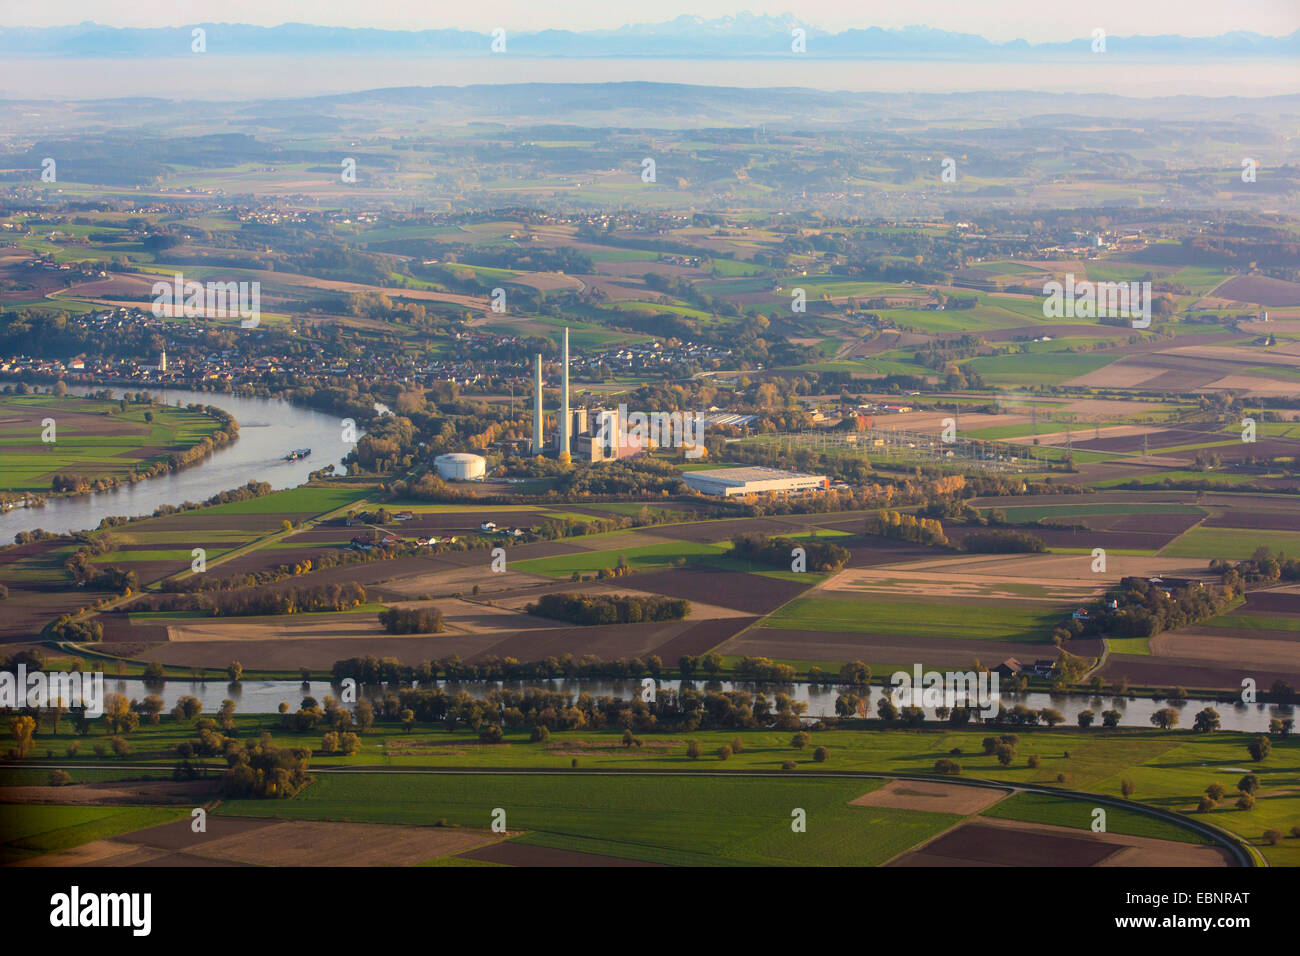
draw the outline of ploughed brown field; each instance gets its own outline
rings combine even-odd
[[[1160,688],[1183,687],[1191,691],[1207,689],[1240,688],[1243,676],[1254,678],[1258,687],[1267,688],[1278,680],[1286,681],[1295,687],[1300,676],[1294,669],[1251,667],[1247,671],[1232,653],[1232,645],[1225,640],[1220,651],[1222,661],[1181,656],[1161,656],[1154,653],[1150,656],[1111,654],[1100,675],[1109,684],[1126,678],[1130,685]]]
[[[1273,307],[1300,306],[1300,284],[1266,276],[1254,275],[1238,275],[1229,279],[1215,290],[1216,296],[1241,302],[1258,304]]]
[[[1219,527],[1255,530],[1300,531],[1300,513],[1270,512],[1253,512],[1238,509],[1206,518],[1202,525],[1206,527]]]
[[[1007,796],[1010,791],[991,788],[938,782],[903,780],[893,780],[874,790],[850,801],[850,805],[881,807],[930,812],[938,812],[969,815],[981,812]]]
[[[800,583],[748,573],[697,568],[640,573],[626,577],[627,586],[636,590],[734,609],[755,615],[767,614],[801,594],[809,586]]]
[[[1039,539],[1050,549],[1090,549],[1099,547],[1108,550],[1142,550],[1157,551],[1172,541],[1180,532],[1150,533],[1097,530],[1074,530],[1063,528],[1024,527],[1015,529]],[[944,530],[951,542],[959,543],[972,533],[986,529],[957,525],[945,525]],[[1079,523],[1086,521],[1086,517],[1079,517]],[[1064,516],[1057,520],[1070,521]]]
[[[661,525],[637,529],[637,533],[681,541],[700,542],[704,543],[730,540],[733,536],[744,533],[761,533],[770,536],[790,535],[808,533],[808,524],[788,520],[784,517],[736,520],[711,520],[668,525]]]
[[[470,829],[346,823],[323,821],[281,821],[208,816],[204,833],[193,833],[189,818],[22,861],[19,866],[175,867],[204,866],[408,866],[459,853],[499,839],[498,835]]]
[[[1117,866],[1126,867],[1221,867],[1230,865],[1230,859],[1223,850],[1213,847],[1150,838],[1089,831],[995,818],[983,818],[964,823],[886,864],[895,867],[922,867],[1025,866],[1066,867]]]
[[[217,791],[217,782],[215,778],[207,781],[103,781],[78,783],[62,786],[12,786],[0,787],[0,803],[82,805],[110,805],[173,804],[195,806],[205,803]]]
[[[590,654],[605,659],[657,656],[674,664],[682,654],[699,655],[711,650],[754,621],[753,617],[581,627],[532,627],[474,633],[444,633],[432,635],[391,636],[380,632],[375,615],[325,616],[284,623],[274,619],[219,619],[184,625],[183,640],[142,646],[139,659],[179,667],[225,667],[236,653],[245,669],[295,670],[300,667],[328,668],[339,659],[365,655],[390,656],[409,663],[458,655],[471,663],[488,656],[532,661],[551,656]],[[214,639],[204,639],[203,628],[222,629],[213,631]]]
[[[527,867],[631,867],[662,866],[663,864],[650,863],[584,852],[530,845],[513,840],[505,840],[457,854],[461,858],[510,866]]]

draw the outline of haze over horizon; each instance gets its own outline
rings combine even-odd
[[[656,15],[631,16],[618,8],[589,0],[568,0],[542,8],[515,0],[486,0],[470,9],[457,6],[440,9],[408,0],[379,0],[362,6],[313,11],[309,23],[289,0],[211,2],[207,0],[184,0],[176,3],[151,0],[107,11],[97,0],[72,0],[55,8],[25,7],[0,14],[0,29],[71,27],[89,24],[124,29],[181,27],[199,23],[272,27],[288,25],[394,31],[463,30],[486,34],[498,26],[513,32],[557,31],[647,34],[667,26],[698,26],[737,33],[774,24],[796,24],[821,35],[876,28],[889,30],[926,29],[978,36],[996,44],[1023,40],[1032,44],[1064,42],[1089,36],[1099,26],[1113,36],[1175,36],[1198,38],[1248,33],[1277,38],[1300,30],[1300,8],[1287,0],[1261,0],[1244,22],[1238,10],[1220,7],[1192,11],[1172,0],[1100,0],[1081,13],[1072,3],[999,0],[968,10],[955,9],[940,0],[917,0],[904,11],[881,10],[863,14],[858,5],[839,0],[809,0],[798,16],[782,8],[736,10],[732,0],[710,0],[656,5]]]

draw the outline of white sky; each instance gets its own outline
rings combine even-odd
[[[909,0],[905,3],[876,0],[777,0],[768,6],[748,0],[654,0],[648,3],[612,3],[608,0],[475,0],[474,4],[447,0],[160,0],[58,0],[52,4],[6,0],[0,7],[0,26],[51,26],[93,21],[105,25],[139,27],[177,26],[202,22],[243,23],[270,26],[286,22],[305,22],[319,25],[403,29],[459,28],[487,32],[497,26],[516,31],[551,29],[589,30],[615,28],[629,23],[661,22],[685,13],[712,19],[744,10],[775,15],[788,12],[807,23],[830,30],[917,25],[982,35],[996,41],[1023,38],[1035,43],[1087,37],[1096,26],[1113,36],[1178,33],[1189,37],[1244,31],[1280,36],[1300,29],[1300,0],[1068,0]]]

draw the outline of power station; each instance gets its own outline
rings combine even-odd
[[[555,455],[559,457],[567,453],[571,459],[595,462],[629,456],[643,450],[638,446],[634,447],[617,440],[619,412],[585,407],[570,408],[570,377],[569,328],[563,331],[560,406],[557,416],[557,431],[553,445]],[[546,444],[544,432],[542,357],[540,353],[535,355],[534,374],[533,432],[530,444],[531,454],[545,454]]]

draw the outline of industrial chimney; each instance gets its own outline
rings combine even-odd
[[[571,428],[569,401],[569,329],[565,326],[563,339],[561,408],[559,418],[558,454],[563,455],[571,452],[570,432]]]
[[[532,450],[535,455],[543,453],[544,448],[543,425],[542,365],[542,357],[539,352],[535,357],[535,365],[534,388],[535,394],[533,424]]]

